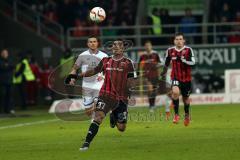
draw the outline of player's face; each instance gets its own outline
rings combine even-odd
[[[112,48],[114,55],[118,55],[123,54],[124,47],[123,42],[124,41],[114,41],[113,44]]]
[[[1,53],[1,57],[5,58],[4,59],[8,58],[8,51],[7,50],[3,50]]]
[[[92,50],[96,50],[98,47],[98,42],[97,38],[89,38],[87,44],[88,47]]]
[[[174,43],[177,48],[182,48],[184,45],[185,44],[185,40],[181,34],[180,36],[176,36],[174,40]]]
[[[150,52],[152,49],[152,44],[150,43],[145,43],[145,47],[144,45],[146,51]]]

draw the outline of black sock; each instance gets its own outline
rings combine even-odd
[[[175,114],[179,114],[179,99],[175,100],[173,99],[174,110]]]
[[[190,104],[184,104],[184,108],[185,114],[189,114],[189,112]]]
[[[86,137],[86,141],[84,142],[90,143],[93,139],[97,133],[99,128],[99,124],[100,125],[98,122],[94,121],[93,121],[90,126],[88,132],[87,136]]]
[[[149,104],[151,107],[155,106],[155,97],[151,97],[150,99],[149,97]]]

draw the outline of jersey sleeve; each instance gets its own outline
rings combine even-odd
[[[170,65],[171,59],[171,58],[169,54],[169,48],[166,52],[164,62],[164,66],[167,67]]]
[[[185,58],[187,59],[183,59],[182,62],[188,65],[195,65],[195,59],[194,54],[192,48],[189,48],[189,56]]]
[[[157,52],[156,55],[156,61],[157,63],[161,63],[160,57],[159,56]]]
[[[103,66],[105,59],[104,57],[94,69],[94,72],[97,73],[101,72],[105,69],[103,69]]]
[[[163,71],[162,69],[161,75],[162,75],[166,76],[168,68],[169,64],[170,66],[171,58],[169,54],[169,48],[166,52],[165,57]]]
[[[81,66],[83,62],[82,61],[83,56],[81,55],[79,55],[75,62],[75,66],[76,64],[79,68]]]
[[[131,62],[128,64],[128,71],[127,78],[136,78],[137,76],[137,74],[134,66],[133,61],[129,61]]]
[[[141,55],[139,59],[139,63],[142,62],[143,58],[143,55]]]

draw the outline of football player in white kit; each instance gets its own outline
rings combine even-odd
[[[77,74],[77,70],[81,67],[81,71],[84,72],[97,66],[100,61],[105,57],[108,57],[108,55],[102,51],[98,50],[99,45],[99,41],[97,37],[93,36],[90,36],[87,41],[87,45],[89,49],[85,51],[80,54],[79,55],[69,75],[75,75]],[[92,115],[94,100],[98,95],[99,91],[101,88],[104,80],[103,79],[103,75],[104,74],[100,73],[90,77],[84,77],[82,83],[83,93],[82,91],[84,110],[85,108],[85,112],[88,116]],[[70,82],[71,86],[75,84],[75,79],[72,78]]]

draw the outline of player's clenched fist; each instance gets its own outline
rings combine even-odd
[[[66,77],[65,81],[65,84],[71,85],[75,85],[75,83],[78,77],[76,74],[70,74]]]

